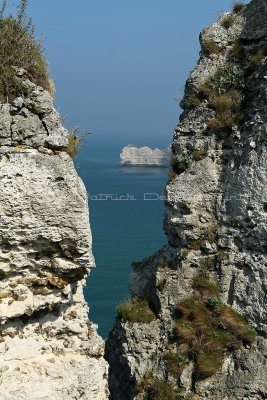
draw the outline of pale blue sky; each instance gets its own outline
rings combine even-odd
[[[231,9],[232,0],[117,0],[29,0],[28,14],[32,17],[38,32],[43,34],[46,57],[49,61],[51,73],[56,85],[56,103],[62,114],[68,116],[68,126],[80,124],[82,128],[88,127],[101,140],[107,137],[114,138],[118,136],[126,138],[126,142],[166,145],[171,141],[172,131],[178,121],[179,112],[178,103],[173,100],[173,96],[182,97],[186,77],[197,61],[199,49],[198,35],[201,29],[216,19],[221,12]]]

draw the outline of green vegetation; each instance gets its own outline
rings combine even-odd
[[[228,305],[223,304],[219,296],[220,290],[218,286],[215,282],[211,281],[207,272],[203,270],[193,278],[192,286],[194,290],[193,296],[183,300],[175,308],[175,318],[174,333],[178,348],[183,348],[184,352],[178,351],[176,355],[169,355],[168,365],[172,374],[180,375],[185,364],[191,359],[195,364],[196,378],[203,379],[214,374],[221,366],[228,353],[237,349],[244,345],[251,345],[255,340],[255,332],[249,325],[244,318]]]
[[[149,305],[147,300],[138,297],[134,297],[126,303],[118,305],[117,308],[118,316],[125,321],[143,323],[149,323],[156,319],[155,315],[151,309]]]
[[[27,0],[21,0],[17,16],[15,17],[11,15],[5,17],[4,14],[6,6],[6,1],[3,1],[0,13],[0,101],[12,101],[16,96],[20,95],[24,96],[27,95],[26,89],[22,85],[16,75],[15,67],[24,68],[33,82],[42,87],[50,91],[51,87],[49,77],[47,64],[42,54],[42,47],[40,42],[35,40],[35,28],[30,18],[26,17]]]
[[[171,383],[166,382],[166,381],[150,377],[148,378],[144,378],[140,385],[138,385],[137,390],[138,393],[142,392],[143,394],[143,399],[146,400],[182,400],[183,398],[179,393],[173,386]]]
[[[170,353],[166,353],[164,357],[166,361],[167,367],[168,372],[172,375],[176,377],[181,375],[185,367],[189,362],[189,361],[188,357],[178,352],[168,352]]]
[[[235,15],[233,14],[229,14],[225,15],[221,21],[221,25],[226,29],[229,29],[233,24],[235,20]]]
[[[208,100],[210,107],[215,110],[215,117],[210,119],[208,122],[208,128],[220,134],[231,132],[233,126],[243,121],[244,117],[243,109],[244,99],[245,77],[244,71],[240,67],[239,65],[232,63],[228,63],[225,67],[218,70],[214,76],[204,82],[199,86],[197,96],[201,101],[205,99]]]
[[[202,42],[202,48],[204,52],[208,55],[214,54],[218,54],[222,52],[222,48],[213,40],[211,39]]]
[[[180,154],[182,155],[178,155],[171,160],[171,163],[173,171],[177,174],[181,174],[182,173],[188,168],[189,168],[192,162],[192,157],[187,154]]]
[[[192,287],[204,298],[212,296],[218,296],[220,291],[218,285],[215,283],[209,280],[207,272],[203,270],[193,278]]]
[[[68,146],[64,149],[67,154],[73,159],[75,159],[77,155],[81,145],[85,142],[87,135],[91,134],[90,132],[86,132],[82,134],[81,134],[79,125],[70,130],[69,132],[68,139]]]
[[[179,175],[189,168],[193,161],[199,161],[207,157],[208,154],[207,151],[199,149],[195,149],[192,155],[186,154],[181,154],[176,156],[172,158],[171,163],[171,168],[169,172],[169,182],[173,180],[176,175]],[[197,101],[201,102],[200,100]]]
[[[244,72],[240,66],[236,64],[232,63],[228,63],[224,68],[220,68],[216,73],[210,80],[210,84],[212,88],[216,93],[220,94],[228,92],[231,90],[243,90],[245,87],[245,76]]]
[[[240,2],[235,2],[233,5],[232,10],[235,14],[239,13],[245,6],[244,3]]]
[[[68,141],[68,145],[66,149],[65,150],[68,155],[73,159],[75,159],[77,155],[78,151],[79,143],[79,137],[73,132],[69,132]]]

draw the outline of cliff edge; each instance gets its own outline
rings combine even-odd
[[[201,54],[197,65],[187,81],[182,105],[184,111],[174,132],[169,180],[166,188],[167,196],[164,227],[169,244],[147,260],[134,264],[129,286],[132,293],[132,299],[118,307],[118,317],[107,344],[106,357],[110,364],[110,386],[113,400],[152,399],[165,399],[258,400],[267,398],[267,336],[266,313],[267,266],[266,251],[267,144],[266,140],[267,124],[267,4],[265,0],[252,0],[249,5],[235,4],[231,13],[226,13],[216,22],[201,33]]]
[[[32,82],[25,70],[16,68],[16,80],[27,95],[18,96],[12,101],[0,104],[0,179],[1,183],[0,200],[0,374],[1,400],[65,400],[82,399],[103,400],[108,398],[107,379],[107,365],[103,357],[104,342],[97,334],[96,327],[88,319],[88,307],[84,299],[83,290],[85,279],[94,263],[91,247],[91,238],[86,190],[75,170],[71,158],[65,151],[68,145],[68,132],[62,127],[59,115],[54,107],[51,95],[41,87]]]

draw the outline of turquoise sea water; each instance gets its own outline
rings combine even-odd
[[[131,263],[142,259],[151,255],[167,242],[162,227],[163,222],[164,202],[158,198],[164,194],[168,170],[157,168],[123,168],[119,166],[119,154],[122,146],[118,143],[109,145],[104,152],[100,145],[95,144],[90,147],[90,141],[85,150],[81,152],[76,162],[77,169],[86,186],[89,196],[90,221],[93,238],[93,251],[96,262],[96,267],[91,273],[85,289],[85,296],[90,306],[90,319],[99,326],[99,334],[106,338],[115,320],[116,308],[117,304],[129,298],[128,285],[128,280],[131,269]]]

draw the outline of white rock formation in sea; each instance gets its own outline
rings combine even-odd
[[[104,342],[97,334],[95,325],[88,320],[88,307],[84,299],[83,290],[85,279],[94,265],[92,251],[86,190],[74,167],[72,160],[64,150],[68,142],[68,132],[62,127],[59,114],[54,108],[52,99],[48,92],[37,86],[29,80],[24,70],[17,70],[18,77],[29,93],[27,98],[18,97],[11,103],[0,104],[0,179],[1,185],[0,198],[0,400],[104,400],[108,398],[107,379],[107,364],[103,357]]]
[[[171,155],[171,151],[170,147],[162,150],[157,148],[153,149],[148,147],[138,147],[134,145],[130,144],[122,149],[120,156],[120,164],[124,166],[139,166],[168,167],[170,162]]]
[[[120,307],[116,322],[108,340],[106,353],[110,366],[110,387],[113,400],[153,399],[228,400],[267,400],[267,310],[266,303],[267,281],[267,28],[267,0],[252,0],[249,5],[236,4],[232,13],[226,13],[201,33],[201,52],[198,64],[188,79],[182,104],[184,111],[174,132],[172,147],[173,154],[166,192],[167,200],[164,226],[169,243],[150,258],[139,263],[134,263],[129,285],[133,298],[131,302]]]

